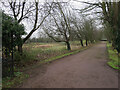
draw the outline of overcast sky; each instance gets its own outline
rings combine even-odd
[[[70,0],[70,3],[72,5],[72,7],[77,9],[81,9],[84,8],[87,5],[73,0]],[[38,31],[34,32],[34,34],[31,37],[38,37],[39,36],[39,32],[40,30],[38,30]],[[69,1],[69,0],[59,0],[60,2],[66,2]],[[78,1],[85,1],[85,0],[78,0]],[[48,0],[50,2],[50,0]],[[57,2],[58,0],[56,0]],[[86,0],[87,2],[88,0]],[[28,26],[29,29],[29,26]],[[89,0],[90,1],[90,0]],[[28,32],[29,32],[29,31]]]
[[[69,1],[71,6],[76,9],[82,9],[86,7],[86,4],[81,3],[78,1],[92,2],[92,3],[97,1],[99,0],[54,0],[55,1],[64,2],[68,2]],[[30,23],[25,21],[21,22],[25,25],[26,31],[28,34],[30,32],[31,28],[32,28]],[[39,31],[41,30],[36,30],[38,31],[34,32],[32,36],[31,37],[31,38],[36,37],[40,36],[39,35]],[[9,11],[0,4],[0,9],[1,7],[4,11],[5,10],[6,13],[9,13]],[[44,0],[39,0],[39,2],[44,2]],[[52,0],[47,0],[45,1],[51,2]],[[2,0],[2,2],[6,2],[6,0]],[[35,0],[27,0],[31,2]],[[95,17],[95,15],[92,16]],[[18,0],[18,1],[19,1],[20,0]]]
[[[70,1],[71,6],[76,9],[82,9],[86,7],[87,5],[88,4],[84,4],[82,3],[77,1],[83,1],[90,2],[94,3],[92,2],[96,2],[96,0],[67,0]],[[31,37],[31,38],[35,37],[39,37],[39,32],[41,30],[39,30],[35,32],[34,32],[32,36]],[[27,28],[30,28],[28,24],[29,23],[25,23]],[[60,1],[67,2],[66,0],[58,0]],[[28,33],[30,29],[28,29],[27,31]],[[94,17],[95,17],[95,15],[91,15]],[[97,26],[100,27],[101,27],[101,25]],[[96,23],[100,24],[98,22],[98,21]],[[51,0],[49,0],[49,1],[50,1]],[[91,12],[90,11],[90,13],[91,13]]]

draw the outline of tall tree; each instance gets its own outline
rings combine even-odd
[[[12,10],[12,15],[18,23],[22,23],[22,21],[26,19],[26,20],[31,19],[29,20],[34,20],[33,27],[29,33],[28,33],[26,37],[22,39],[19,34],[18,37],[21,38],[22,42],[19,46],[18,44],[18,51],[21,52],[22,52],[22,46],[25,42],[28,38],[29,39],[32,34],[37,30],[38,30],[46,18],[50,13],[52,5],[52,3],[47,4],[44,4],[40,6],[38,2],[36,1],[31,3],[30,1],[29,3],[25,0],[21,1],[13,1],[9,2],[8,0],[9,5],[8,8],[10,7],[11,12]],[[39,12],[44,10],[44,12],[46,12],[42,18],[39,18],[41,13],[39,13]],[[43,5],[46,5],[47,8],[49,5],[49,9],[48,7],[46,11],[45,10],[45,6]],[[6,6],[4,1],[3,4],[5,6]],[[42,19],[41,20],[41,21],[38,20]],[[47,3],[46,1],[45,3]],[[34,14],[35,12],[35,16]]]
[[[74,25],[73,28],[72,32],[73,30],[72,35],[73,35],[75,36],[71,36],[74,38],[80,40],[81,46],[84,46],[83,41],[85,39],[84,35],[85,36],[83,32],[83,21],[80,19],[81,18],[75,15],[74,14],[72,18],[71,16],[71,23]]]
[[[83,3],[87,4],[88,6],[85,8],[81,10],[78,11],[87,12],[96,8],[98,8],[102,10],[98,12],[94,12],[97,13],[103,14],[102,15],[101,19],[104,21],[104,25],[106,25],[106,23],[108,23],[111,29],[110,29],[111,31],[110,32],[112,31],[111,35],[112,33],[112,44],[114,48],[118,51],[119,54],[120,52],[120,37],[119,39],[120,35],[120,9],[119,11],[120,7],[120,1],[114,0],[116,1],[110,0],[102,1],[104,0],[100,1],[99,1],[95,3],[85,2],[82,1],[82,4]],[[79,1],[75,0],[78,2],[81,2],[81,1]]]
[[[70,42],[70,39],[71,29],[69,21],[69,16],[67,16],[67,12],[65,15],[65,8],[62,7],[62,3],[58,2],[56,3],[54,3],[54,7],[55,7],[57,8],[53,8],[52,11],[50,18],[49,16],[49,21],[46,22],[43,29],[44,29],[48,36],[54,40],[54,41],[59,42],[65,42],[67,46],[67,49],[70,50],[71,50],[70,44],[69,40]],[[46,25],[47,23],[47,27]],[[52,22],[49,22],[50,21]]]

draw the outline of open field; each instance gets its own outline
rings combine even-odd
[[[36,63],[37,62],[41,62],[45,60],[53,57],[62,55],[66,53],[76,51],[74,50],[78,50],[82,47],[81,46],[79,41],[74,41],[72,42],[71,43],[71,49],[73,50],[69,51],[67,50],[66,47],[65,43],[34,43],[24,44],[23,49],[23,54],[22,58],[18,53],[15,53],[15,57],[14,59],[16,60],[16,64],[19,66],[23,66],[21,67]]]

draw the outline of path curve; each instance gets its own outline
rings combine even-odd
[[[109,67],[106,63],[107,61],[106,44],[103,42],[100,43],[84,51],[77,54],[62,58],[53,62],[48,65],[43,65],[42,67],[38,67],[31,70],[29,70],[30,75],[31,75],[29,79],[19,86],[19,88],[118,88],[118,72]]]

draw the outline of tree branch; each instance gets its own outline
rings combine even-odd
[[[23,17],[24,10],[25,4],[27,2],[24,1],[22,5],[21,17],[20,18],[18,21],[18,23],[20,23]]]
[[[48,12],[48,14],[42,19],[41,23],[37,26],[38,16],[38,2],[36,2],[36,17],[33,29],[31,31],[23,40],[24,43],[33,33],[34,32],[42,25],[44,21],[48,16],[50,14],[51,8],[53,3],[51,4],[50,9]]]

